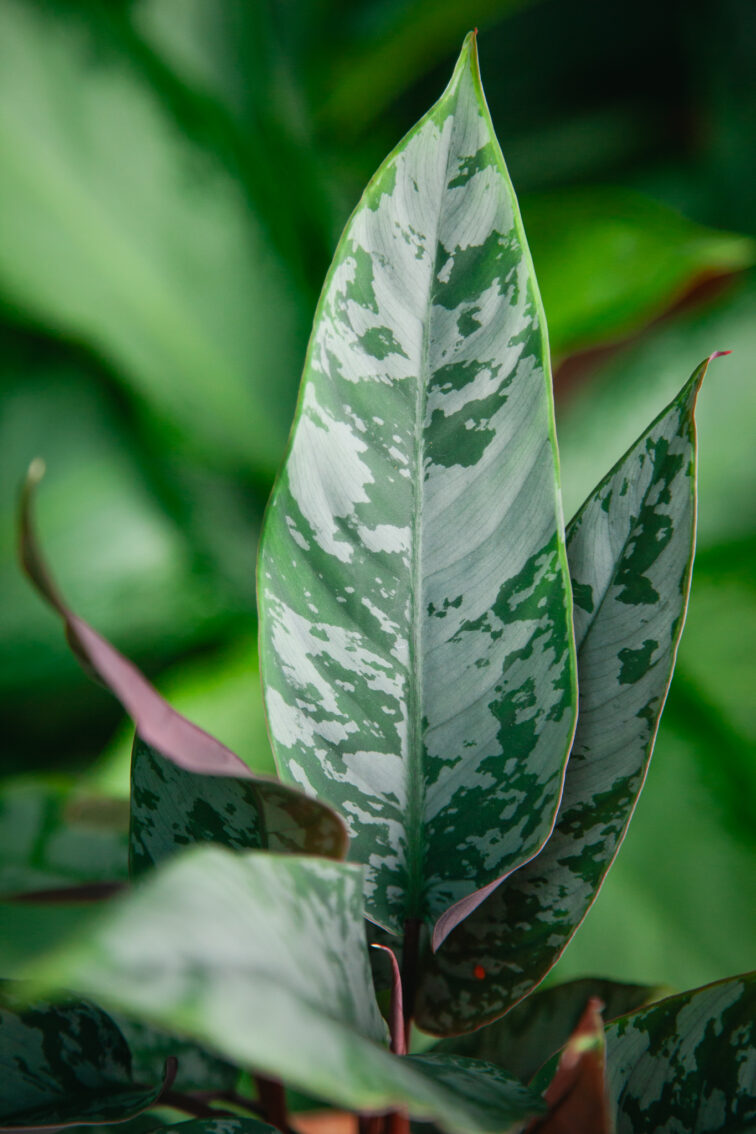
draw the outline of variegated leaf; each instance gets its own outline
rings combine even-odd
[[[386,1029],[373,996],[362,922],[362,868],[309,857],[231,853],[218,847],[197,847],[157,868],[139,887],[101,909],[88,931],[29,967],[29,974],[40,987],[74,988],[134,1017],[190,1037],[243,1066],[281,1080],[326,1101],[360,1111],[408,1110],[417,1118],[431,1120],[450,1134],[497,1134],[543,1109],[536,1096],[499,1070],[487,1091],[476,1080],[487,1071],[473,1061],[446,1061],[430,1067],[388,1052]]]
[[[132,1075],[131,1058],[126,1041],[113,1020],[95,1005],[69,998],[56,1004],[41,1001],[28,1003],[23,985],[2,981],[0,993],[0,1129],[124,1121],[153,1104],[172,1078],[175,1069],[171,1063],[147,1086]]]
[[[159,1134],[279,1134],[276,1128],[261,1120],[233,1115],[227,1115],[219,1118],[205,1118],[186,1121],[175,1124],[165,1124],[158,1128]]]
[[[606,1030],[607,1062],[610,1093],[617,1109],[617,1134],[676,1134],[691,1131],[743,1134],[756,1128],[756,974],[749,974],[675,996],[614,1022]]]
[[[131,817],[129,856],[131,873],[135,876],[192,843],[210,842],[241,850],[268,849],[272,851],[342,857],[344,848],[343,829],[329,809],[271,778],[258,776],[217,776],[188,771],[143,742],[137,734],[134,742],[131,779]]]
[[[34,528],[32,510],[33,491],[44,473],[44,463],[36,460],[30,467],[22,494],[20,513],[20,548],[22,565],[40,595],[62,618],[70,645],[82,664],[109,688],[133,720],[142,739],[158,754],[151,764],[145,759],[137,776],[151,776],[151,786],[137,791],[138,826],[136,839],[132,825],[132,843],[137,869],[166,854],[176,843],[191,841],[194,828],[204,842],[207,828],[220,829],[217,815],[210,821],[196,801],[203,788],[225,806],[240,806],[240,799],[257,801],[249,826],[259,833],[251,835],[252,845],[261,845],[259,831],[267,826],[266,845],[339,858],[345,856],[347,839],[343,821],[329,806],[272,777],[255,775],[234,752],[175,711],[136,667],[68,607],[43,559]],[[175,805],[156,788],[172,777],[170,788],[183,795],[183,806],[193,797],[196,804],[189,815],[176,816]],[[233,786],[210,788],[212,779],[229,778]],[[164,802],[167,811],[164,819],[159,814]],[[237,823],[244,827],[245,819],[237,815]],[[236,846],[236,829],[229,841]],[[175,765],[175,773],[168,770],[168,763]]]
[[[449,1052],[486,1060],[504,1069],[522,1082],[528,1082],[548,1058],[561,1049],[577,1026],[590,998],[598,998],[603,1004],[603,1018],[610,1020],[648,1003],[659,995],[659,990],[645,986],[588,978],[553,986],[528,997],[500,1019],[471,1033],[443,1040],[433,1048],[434,1052]]]
[[[135,1021],[127,1016],[114,1012],[112,1017],[122,1034],[130,1050],[133,1077],[140,1082],[151,1082],[157,1080],[167,1060],[175,1060],[177,1065],[175,1078],[171,1089],[181,1092],[200,1091],[225,1091],[235,1089],[241,1075],[240,1069],[194,1042],[161,1029]]]
[[[491,886],[538,851],[552,828],[574,725],[575,703],[572,627],[555,458],[548,354],[542,309],[515,199],[480,86],[474,35],[469,37],[444,95],[378,170],[345,230],[317,310],[289,454],[268,509],[259,562],[260,648],[270,729],[281,774],[338,808],[350,824],[353,858],[368,864],[366,901],[369,918],[398,934],[407,918],[435,920],[457,902],[438,931],[442,935],[481,900],[481,887]]]
[[[644,780],[681,635],[690,582],[695,530],[695,400],[708,363],[704,361],[676,397],[594,491],[568,528],[568,550],[574,595],[581,710],[555,831],[540,855],[500,886],[426,963],[417,1004],[418,1024],[434,1032],[469,1030],[502,1014],[543,979],[583,920],[620,846]]]

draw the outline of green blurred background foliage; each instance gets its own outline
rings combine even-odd
[[[44,455],[49,469],[39,506],[43,541],[73,607],[146,668],[178,708],[225,741],[258,770],[271,770],[256,671],[254,558],[262,511],[286,439],[314,305],[340,229],[377,164],[442,90],[465,30],[479,26],[482,71],[493,118],[521,203],[551,330],[566,517],[705,355],[720,348],[735,352],[711,371],[700,401],[701,491],[699,547],[689,620],[648,784],[628,839],[600,899],[558,968],[561,975],[595,974],[686,987],[751,967],[756,925],[754,798],[756,782],[754,530],[756,297],[756,150],[756,7],[748,0],[721,0],[717,5],[631,0],[404,0],[4,0],[0,9],[0,445],[3,473],[0,485],[0,684],[4,725],[0,841],[7,865],[22,861],[23,832],[53,830],[66,791],[127,794],[130,736],[116,703],[84,677],[66,649],[57,623],[20,577],[13,519],[18,482],[32,457]],[[1,956],[12,959],[71,921],[72,911],[11,913],[0,903]],[[34,789],[15,782],[33,773],[52,793],[40,813]]]

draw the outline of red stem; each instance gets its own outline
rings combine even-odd
[[[254,1078],[258,1093],[259,1100],[267,1121],[285,1133],[290,1129],[289,1125],[284,1088],[280,1081],[266,1078],[256,1074]]]

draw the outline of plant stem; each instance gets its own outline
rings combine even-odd
[[[383,1134],[387,1115],[359,1115],[358,1128],[359,1134]]]
[[[410,1134],[410,1123],[408,1113],[401,1111],[397,1111],[387,1115],[386,1130],[386,1134]]]
[[[255,1074],[254,1079],[257,1089],[258,1097],[267,1121],[285,1133],[290,1129],[288,1119],[284,1087],[280,1081],[266,1078]]]
[[[410,1036],[416,993],[419,952],[419,944],[422,921],[416,918],[409,918],[405,921],[402,956],[402,982],[405,1040],[405,1050],[409,1052],[410,1042]]]

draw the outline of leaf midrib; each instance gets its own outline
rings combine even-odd
[[[425,802],[424,747],[422,716],[423,698],[422,587],[422,546],[424,483],[425,424],[430,368],[429,364],[431,320],[436,288],[439,247],[438,234],[445,201],[454,129],[452,124],[446,148],[446,158],[433,238],[435,245],[430,272],[415,402],[413,513],[412,521],[413,529],[410,587],[410,627],[409,650],[407,809],[406,820],[407,854],[407,918],[421,918],[424,914]],[[453,111],[444,119],[444,123],[454,117]],[[454,92],[455,101],[458,94],[458,88]]]

